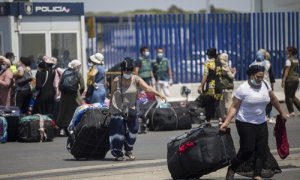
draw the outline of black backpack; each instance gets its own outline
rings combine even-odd
[[[68,93],[76,93],[78,91],[79,77],[79,73],[72,69],[66,69],[62,75],[59,85],[59,89],[61,92]]]

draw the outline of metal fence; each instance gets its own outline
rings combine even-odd
[[[206,49],[213,47],[217,48],[218,52],[227,52],[231,61],[231,66],[236,67],[237,71],[236,80],[243,80],[247,78],[245,71],[249,64],[254,60],[256,51],[261,48],[263,48],[270,52],[273,69],[276,78],[280,78],[282,69],[285,61],[285,48],[288,46],[300,47],[299,29],[299,12],[278,12],[274,13],[239,13],[217,14],[193,14],[185,15],[181,14],[153,15],[137,15],[132,18],[128,18],[126,22],[116,22],[112,23],[108,22],[101,23],[101,31],[95,30],[101,33],[94,39],[96,46],[101,39],[102,46],[96,49],[104,54],[107,68],[120,61],[126,56],[130,56],[136,58],[139,56],[139,48],[142,46],[148,46],[153,60],[155,57],[155,49],[162,46],[165,50],[165,55],[170,59],[174,81],[184,83],[199,82],[203,72],[203,63],[206,58],[205,53]],[[90,45],[87,50],[91,50]]]

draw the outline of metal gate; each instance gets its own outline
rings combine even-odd
[[[261,48],[263,48],[270,52],[273,69],[276,78],[280,78],[282,69],[285,61],[285,48],[288,46],[300,47],[299,31],[299,12],[287,12],[283,13],[238,13],[216,14],[193,14],[185,15],[181,14],[153,15],[137,15],[132,18],[128,17],[126,22],[101,23],[101,35],[94,38],[97,45],[101,39],[103,44],[101,49],[96,48],[105,55],[107,69],[127,56],[135,58],[139,57],[139,48],[144,45],[149,47],[152,59],[155,59],[155,49],[162,46],[165,50],[165,55],[169,58],[171,63],[174,81],[183,83],[200,82],[203,71],[203,63],[206,58],[205,53],[207,48],[213,47],[217,48],[218,52],[227,52],[231,61],[231,66],[237,68],[236,80],[243,80],[247,79],[245,71],[249,64],[254,60],[256,51]]]

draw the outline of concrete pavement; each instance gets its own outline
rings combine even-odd
[[[47,170],[28,172],[10,174],[0,175],[0,179],[37,179],[42,180],[65,179],[95,180],[99,179],[104,180],[122,180],[131,179],[154,180],[168,180],[172,179],[167,167],[166,159],[142,160],[131,161],[115,162],[111,164],[79,167],[69,168],[64,168]],[[286,180],[295,180],[300,179],[300,148],[290,148],[290,154],[285,160],[281,160],[277,154],[276,150],[272,150],[273,154],[277,160],[282,170],[282,174],[277,174],[271,179],[276,180],[282,180],[283,178]],[[224,179],[227,170],[227,166],[217,171],[201,177],[201,179]],[[250,179],[248,178],[237,175],[234,177],[237,179]]]

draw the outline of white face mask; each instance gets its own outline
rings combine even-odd
[[[143,54],[145,54],[145,57],[149,57],[150,53],[151,52],[147,51]]]
[[[126,79],[130,79],[132,75],[131,73],[129,74],[123,74],[123,77]]]
[[[157,57],[160,58],[164,57],[163,56],[163,53],[157,53]]]

